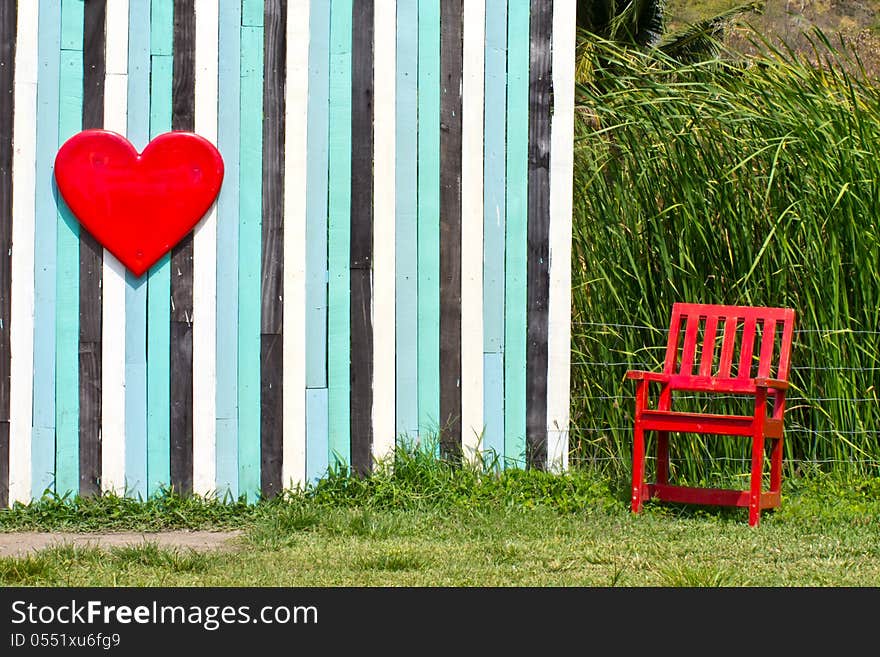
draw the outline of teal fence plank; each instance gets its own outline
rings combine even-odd
[[[351,88],[352,0],[332,0],[330,20],[330,74],[329,91],[330,113],[328,216],[328,409],[329,416],[328,436],[331,464],[346,467],[350,464],[350,214],[351,188]]]
[[[440,381],[439,344],[440,304],[439,284],[440,194],[440,13],[439,0],[419,0],[418,49],[418,235],[418,374],[419,436],[436,434],[439,428]],[[436,448],[439,454],[439,440]]]
[[[57,207],[53,176],[54,157],[58,149],[59,89],[61,23],[60,0],[48,0],[40,4],[38,34],[38,66],[36,132],[36,147],[34,283],[34,338],[33,433],[31,447],[31,477],[33,497],[39,498],[54,485],[56,416],[56,389],[55,349],[56,339]]]
[[[239,308],[238,296],[239,204],[240,189],[234,182],[240,180],[241,76],[241,4],[236,2],[221,2],[219,6],[218,83],[218,148],[224,158],[225,178],[233,183],[222,185],[217,204],[217,247],[216,274],[217,278],[216,381],[216,483],[218,494],[221,498],[228,493],[234,499],[239,496],[238,473],[238,326]]]
[[[516,467],[525,467],[526,402],[527,262],[528,125],[529,41],[529,2],[510,2],[508,18],[508,66],[506,182],[505,287],[505,464]]]
[[[239,494],[254,500],[259,495],[261,483],[261,446],[260,369],[257,364],[261,362],[261,255],[262,227],[262,104],[263,88],[263,29],[259,26],[245,26],[241,31],[240,143],[239,198],[239,244],[238,281],[239,303],[238,322],[239,326],[238,343],[239,363],[247,365],[238,368],[238,430]]]
[[[59,197],[56,254],[56,345],[55,349],[56,391],[55,492],[60,495],[79,492],[79,239],[80,227],[76,218]],[[62,9],[62,45],[66,45],[64,35],[74,35],[78,31],[79,39],[67,39],[68,44],[81,50],[61,50],[59,77],[59,114],[58,139],[59,145],[82,129],[83,60],[82,49],[83,13],[81,3],[65,0]],[[70,6],[78,6],[78,10],[66,10]]]
[[[396,428],[398,436],[404,435],[411,439],[417,438],[419,431],[418,320],[418,254],[413,245],[417,244],[418,230],[418,32],[418,5],[413,2],[397,4],[396,141],[396,292]]]

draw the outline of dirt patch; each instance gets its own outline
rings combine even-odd
[[[107,549],[114,547],[153,544],[161,548],[170,549],[206,551],[217,550],[231,550],[239,548],[237,538],[243,533],[239,531],[218,532],[180,530],[163,532],[76,533],[56,532],[20,532],[0,533],[0,557],[21,557],[31,553],[51,547],[66,545]]]

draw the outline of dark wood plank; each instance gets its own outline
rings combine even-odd
[[[11,304],[12,193],[13,122],[14,108],[14,65],[16,46],[16,2],[4,0],[0,4],[0,506],[5,507],[8,503],[9,467],[10,364],[11,356],[9,333]]]
[[[179,494],[188,494],[192,492],[193,414],[192,328],[193,310],[193,233],[191,232],[172,249],[171,258],[170,360],[171,398],[170,419],[171,485]],[[174,0],[172,108],[172,130],[194,131],[195,79],[195,23],[194,0]]]
[[[281,413],[283,392],[283,349],[282,344],[283,336],[278,334],[262,334],[261,339],[261,426],[260,430],[261,448],[261,492],[264,497],[271,498],[281,492],[283,484],[282,479],[283,446],[281,438],[283,434],[283,417]]]
[[[262,193],[261,334],[281,334],[283,323],[283,193],[284,183],[286,40],[286,3],[281,0],[267,0],[264,9],[264,52],[262,173],[263,177]]]
[[[350,370],[350,395],[351,465],[353,473],[364,476],[372,471],[372,417],[373,395],[372,385],[373,373],[372,334],[371,311],[371,272],[368,268],[351,269],[350,276],[351,301],[350,306],[351,351]]]
[[[84,342],[80,339],[79,348],[80,417],[79,474],[79,491],[82,496],[100,495],[101,491],[100,481],[102,464],[101,449],[101,419],[102,385],[101,372],[102,342]]]
[[[441,3],[440,71],[441,76],[440,139],[440,401],[441,456],[458,459],[462,450],[461,408],[461,228],[462,98],[461,93],[463,74],[463,0],[449,0]]]
[[[526,446],[528,467],[546,468],[547,438],[548,302],[549,298],[549,176],[550,152],[552,0],[532,0],[530,23],[529,118],[528,213],[527,308],[526,393],[527,403],[526,426]]]
[[[101,453],[102,363],[102,278],[103,248],[88,231],[80,231],[79,294],[79,429],[80,495],[100,495]],[[83,129],[102,128],[104,119],[104,81],[106,68],[105,43],[106,0],[86,0],[84,7],[83,64],[83,94],[82,123]]]
[[[282,490],[283,426],[283,378],[282,365],[283,305],[283,247],[284,183],[286,43],[286,3],[281,0],[267,0],[264,6],[263,113],[262,183],[261,334],[261,435],[261,488],[263,496],[272,497]]]
[[[191,494],[193,489],[193,426],[192,333],[192,325],[184,322],[171,321],[170,340],[171,345],[170,358],[171,364],[170,387],[171,408],[170,441],[170,472],[171,484],[175,492],[181,495]]]
[[[352,94],[351,155],[350,272],[350,424],[351,464],[354,474],[366,475],[372,470],[372,368],[373,340],[371,316],[371,292],[370,277],[372,262],[373,224],[373,137],[374,103],[373,66],[374,0],[354,2],[352,20]]]

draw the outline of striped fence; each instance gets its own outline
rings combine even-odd
[[[570,263],[575,0],[0,0],[0,505],[27,502],[48,493],[89,495],[105,491],[145,498],[165,490],[252,499],[318,479],[336,465],[366,474],[403,440],[434,441],[444,457],[492,457],[504,467],[566,468],[569,417]],[[139,279],[83,231],[58,197],[53,180],[53,160],[61,143],[84,128],[103,128],[125,135],[139,151],[158,134],[173,130],[194,131],[216,144],[225,162],[225,177],[218,200],[192,233]]]

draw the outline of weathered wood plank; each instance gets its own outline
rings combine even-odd
[[[215,202],[194,227],[193,315],[198,319],[193,325],[193,488],[195,493],[203,496],[211,494],[216,490],[217,371],[217,232],[217,207]],[[194,131],[216,146],[218,135],[219,0],[196,0],[195,11],[197,16],[195,42],[195,102]]]
[[[259,26],[241,27],[240,96],[239,166],[238,269],[238,475],[239,494],[254,500],[260,493],[260,376],[261,340],[260,333],[261,317],[260,304],[261,258],[262,168],[263,28]]]
[[[261,445],[261,459],[260,470],[262,495],[270,499],[282,491],[282,443],[280,439],[282,432],[283,419],[279,411],[282,403],[283,389],[282,334],[262,334],[261,339],[261,352],[260,365],[262,374],[261,387],[261,427],[260,431]]]
[[[14,2],[2,2],[0,6],[0,507],[7,507],[9,498],[9,437],[11,365],[10,334],[12,274],[12,181],[15,68],[16,24],[16,7]]]
[[[353,0],[333,0],[330,16],[329,147],[328,198],[328,396],[329,411],[328,439],[331,467],[349,467],[351,462],[350,449],[350,299],[351,163],[351,90],[351,60]]]
[[[39,4],[39,76],[37,82],[36,180],[35,191],[35,226],[34,261],[40,265],[34,267],[34,374],[33,437],[31,445],[32,494],[36,499],[54,487],[56,418],[56,309],[57,239],[58,221],[53,172],[54,157],[59,145],[58,141],[60,88],[59,82],[60,70],[61,0],[51,0]]]
[[[440,426],[440,355],[439,337],[440,315],[439,286],[440,159],[440,6],[435,0],[418,0],[418,89],[417,104],[418,120],[417,249],[418,324],[417,329],[418,351],[418,427],[420,440],[435,439]]]
[[[550,134],[551,112],[552,16],[553,0],[533,0],[530,25],[528,193],[528,246],[527,275],[528,285],[526,393],[527,397],[527,461],[531,468],[546,468],[547,440],[547,398],[549,263]]]
[[[292,488],[306,484],[306,390],[307,262],[307,216],[308,122],[309,94],[310,0],[295,0],[288,4],[286,26],[287,47],[284,152],[284,222],[283,257],[285,264],[283,275],[283,291],[285,311],[283,317],[282,366],[284,373],[283,406],[282,486]],[[315,345],[316,350],[323,351],[324,345]]]
[[[465,457],[472,462],[476,462],[484,429],[483,410],[484,390],[483,325],[483,158],[484,110],[485,2],[464,2],[462,48],[463,68],[462,73],[461,226],[461,392],[462,446]]]
[[[507,141],[505,158],[506,176],[505,267],[504,286],[505,317],[504,332],[504,464],[509,467],[526,467],[526,426],[527,400],[526,389],[527,295],[527,208],[528,172],[529,28],[529,2],[510,2],[508,6],[506,135]]]
[[[136,498],[146,497],[148,490],[147,457],[148,452],[147,371],[147,350],[148,328],[147,324],[148,280],[147,276],[137,277],[128,270],[125,275],[125,326],[124,341],[125,363],[125,470],[126,493]],[[151,77],[150,32],[150,3],[145,0],[129,0],[127,139],[139,150],[145,149],[150,137],[150,83]]]
[[[264,10],[263,123],[262,173],[263,177],[262,198],[261,325],[261,488],[264,496],[270,497],[280,492],[282,484],[283,424],[283,304],[284,190],[285,102],[287,5],[279,0],[266,0]]]
[[[568,470],[568,451],[570,411],[571,299],[571,259],[573,184],[574,94],[576,29],[576,1],[558,1],[553,5],[552,60],[553,111],[551,129],[550,190],[550,232],[549,247],[550,269],[550,294],[548,312],[548,366],[547,429],[548,433],[547,464],[550,471],[559,472]]]
[[[171,328],[170,363],[171,397],[170,431],[171,449],[171,485],[180,492],[190,493],[192,489],[192,451],[193,429],[192,389],[193,375],[192,365],[193,347],[192,339],[193,303],[193,234],[189,233],[171,251],[171,305],[170,314]],[[174,0],[173,71],[172,100],[172,130],[193,131],[195,118],[195,21],[194,0]]]
[[[373,402],[372,380],[373,374],[372,349],[372,330],[370,312],[370,298],[371,276],[370,269],[351,269],[350,279],[351,291],[351,391],[350,407],[351,427],[351,465],[355,474],[365,475],[370,472],[372,465],[372,429],[371,414]]]
[[[103,257],[102,288],[102,399],[101,482],[102,490],[123,494],[125,480],[125,267],[105,248]],[[127,0],[108,3],[106,18],[106,73],[104,87],[104,128],[123,134],[127,133],[128,93],[127,88],[128,66],[128,38],[129,8]]]
[[[395,418],[395,378],[396,356],[395,352],[396,330],[395,322],[396,234],[395,142],[396,22],[396,1],[374,3],[374,29],[373,82],[374,87],[373,168],[382,174],[373,176],[373,234],[381,237],[373,241],[372,307],[373,311],[373,370],[372,455],[375,462],[385,462],[392,458],[396,441]]]
[[[13,119],[12,132],[15,148],[12,155],[12,245],[10,331],[10,419],[9,450],[9,502],[29,502],[31,497],[31,453],[33,396],[34,278],[35,177],[38,49],[38,7],[36,3],[19,3],[15,39],[15,80],[13,105],[16,110]]]
[[[373,350],[371,280],[373,228],[373,122],[374,115],[373,66],[374,0],[360,0],[354,3],[352,17],[351,138],[350,289],[350,328],[351,354],[350,377],[350,416],[351,464],[354,472],[363,475],[371,470],[372,436],[372,392]]]
[[[461,398],[461,312],[461,279],[462,123],[461,119],[463,62],[462,44],[463,32],[462,0],[450,0],[441,3],[440,66],[440,247],[440,327],[439,358],[442,365],[440,372],[440,441],[441,455],[447,458],[459,458],[462,449]]]
[[[283,272],[284,158],[286,47],[286,3],[281,0],[265,0],[264,25],[263,96],[262,204],[261,334],[281,335],[283,326]]]
[[[170,355],[171,368],[170,395],[171,404],[170,409],[171,424],[170,429],[170,483],[177,494],[184,495],[191,494],[193,481],[192,402],[192,368],[184,366],[192,363],[192,325],[177,321],[172,321],[170,335],[171,350]]]
[[[486,0],[484,147],[484,174],[483,289],[484,419],[483,450],[498,456],[504,456],[504,397],[505,393],[503,368],[505,328],[505,247],[506,201],[506,121],[495,119],[507,109],[507,0]]]
[[[396,218],[395,231],[395,253],[396,275],[395,287],[396,363],[396,434],[412,441],[419,434],[418,318],[418,250],[412,247],[418,243],[417,227],[418,207],[418,64],[419,60],[418,37],[418,5],[414,2],[400,2],[397,7],[396,62],[395,207]]]
[[[217,422],[216,429],[216,483],[218,494],[221,498],[228,493],[235,500],[238,496],[238,310],[239,177],[240,173],[239,152],[241,111],[240,104],[241,70],[241,4],[237,2],[220,2],[219,7],[218,65],[219,69],[218,92],[218,148],[224,157],[225,182],[221,187],[217,204],[217,247],[216,266],[217,284],[216,307],[217,318],[216,349]]]
[[[100,495],[101,450],[100,446],[102,394],[102,372],[101,351],[103,288],[103,248],[88,231],[82,230],[79,236],[79,429],[79,491],[81,495]],[[106,72],[105,39],[106,0],[88,0],[84,6],[83,43],[83,92],[82,129],[102,128],[104,123],[104,80]]]

